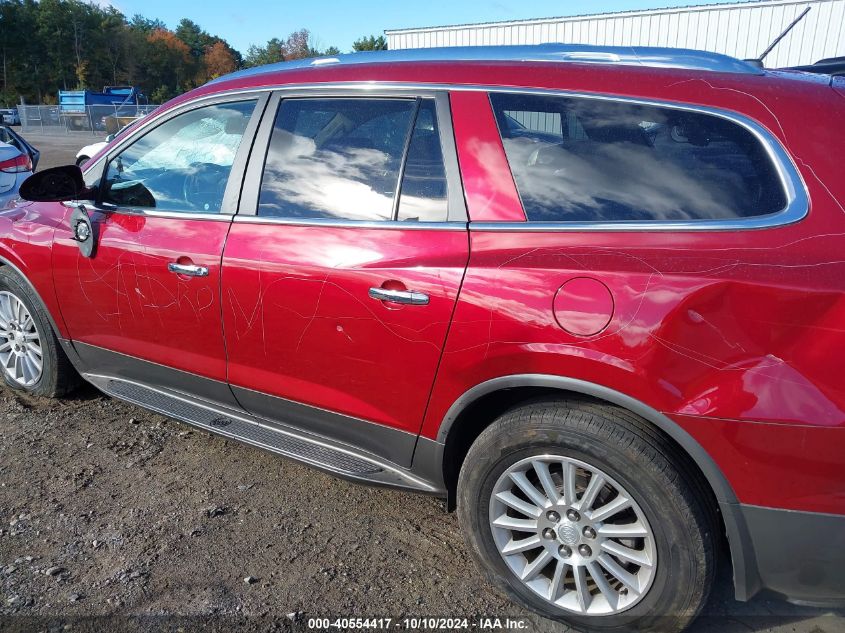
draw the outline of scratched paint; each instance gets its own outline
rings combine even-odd
[[[220,254],[229,224],[220,222],[158,218],[139,215],[115,213],[94,217],[99,224],[99,241],[95,258],[85,258],[70,237],[69,226],[58,229],[54,249],[56,290],[71,336],[76,340],[219,380],[225,380],[225,351],[220,324],[219,278]],[[185,256],[195,264],[209,267],[208,277],[182,277],[168,271],[167,264]]]
[[[417,433],[436,370],[468,255],[467,234],[461,231],[381,230],[279,225],[233,224],[224,254],[223,313],[229,361],[229,379],[234,384]],[[425,293],[431,298],[427,306],[392,306],[368,297],[369,289],[388,283]]]

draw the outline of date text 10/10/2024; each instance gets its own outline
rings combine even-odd
[[[341,617],[339,618],[308,618],[307,623],[308,630],[349,630],[384,629],[419,630],[527,630],[529,626],[529,621],[523,618],[508,618],[490,617],[472,618],[407,617],[398,619],[386,617]]]

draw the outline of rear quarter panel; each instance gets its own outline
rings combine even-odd
[[[624,94],[707,105],[738,111],[764,125],[787,148],[804,180],[810,199],[809,213],[801,222],[772,229],[716,232],[516,232],[471,230],[471,259],[422,434],[433,439],[450,405],[469,388],[492,378],[523,373],[559,375],[594,382],[637,399],[672,418],[704,447],[719,464],[742,503],[845,514],[845,353],[845,183],[832,146],[832,131],[843,110],[830,86],[805,85],[798,99],[790,82],[772,79],[757,90],[695,78],[655,86],[647,95],[624,83],[617,86]],[[613,315],[605,328],[593,336],[575,336],[560,327],[552,307],[557,290],[570,278],[594,278],[611,290]],[[470,127],[455,126],[462,168],[473,168],[473,147],[502,148],[494,129],[476,123]],[[495,184],[475,191],[497,191],[495,202],[468,199],[468,207],[513,217],[522,209],[505,209],[514,192],[500,191],[514,185],[509,173],[483,174],[477,169],[471,178],[495,178]],[[460,111],[463,95],[453,94],[453,110]]]

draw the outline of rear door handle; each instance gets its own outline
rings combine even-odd
[[[396,290],[379,287],[371,287],[368,293],[370,297],[377,300],[410,305],[428,305],[429,301],[429,296],[424,293],[411,290]]]
[[[208,276],[209,272],[207,267],[191,264],[181,264],[177,262],[170,262],[168,265],[168,271],[173,273],[187,276],[200,277]]]

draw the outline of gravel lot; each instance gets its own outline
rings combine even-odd
[[[89,386],[64,401],[39,400],[0,388],[0,631],[173,631],[216,630],[279,631],[306,628],[308,617],[389,617],[426,616],[522,618],[530,632],[563,630],[515,607],[484,585],[471,562],[454,515],[445,514],[439,500],[387,490],[361,487],[100,395]],[[821,633],[845,632],[845,613],[798,607],[760,597],[746,604],[732,600],[729,572],[725,565],[703,617],[690,629],[694,633],[755,631]],[[27,136],[42,152],[43,167],[71,162],[77,149],[92,137],[51,137],[31,134]]]

